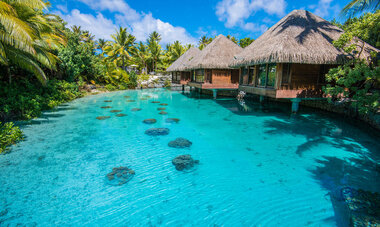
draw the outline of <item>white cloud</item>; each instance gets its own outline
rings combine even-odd
[[[243,23],[241,26],[242,29],[253,32],[258,32],[262,33],[266,31],[269,28],[265,25],[261,25],[254,23],[249,22],[247,23]]]
[[[145,41],[151,32],[156,31],[161,35],[163,44],[172,43],[177,40],[178,40],[185,44],[192,43],[190,44],[194,44],[198,41],[193,37],[182,27],[176,27],[170,24],[171,23],[164,22],[159,19],[154,18],[151,13],[141,16],[141,20],[135,21],[129,24],[132,30],[133,35],[135,36],[137,40],[141,41]]]
[[[123,26],[128,28],[138,41],[145,41],[151,32],[156,31],[161,35],[163,45],[173,42],[177,40],[185,44],[190,43],[195,44],[197,40],[188,33],[185,28],[171,25],[170,23],[164,22],[159,19],[153,17],[151,13],[146,14],[144,13],[140,13],[133,9],[123,0],[78,0],[88,5],[93,10],[114,12],[114,19],[118,26]],[[78,10],[74,10],[68,15],[64,15],[63,18],[71,24],[79,25],[88,30],[98,38],[109,38],[111,34],[115,33],[116,26],[111,19],[106,19],[99,11],[96,17],[90,14],[81,14]]]
[[[63,16],[61,13],[61,17],[68,23],[68,26],[74,26],[72,25],[82,26],[80,27],[84,30],[88,30],[89,31],[98,38],[109,39],[111,34],[115,33],[117,27],[113,22],[112,20],[106,18],[100,13],[99,13],[95,16],[94,16],[90,14],[82,14],[79,10],[75,9],[68,14]]]
[[[214,29],[210,26],[205,27],[207,28],[201,27],[200,26],[196,32],[196,34],[200,37],[204,36],[211,37],[216,37],[218,34],[217,30]]]
[[[63,13],[68,13],[68,10],[67,5],[57,5],[57,7],[56,5],[57,9],[61,10]]]
[[[340,6],[338,4],[332,5],[332,0],[319,0],[317,5],[309,5],[308,8],[315,11],[312,11],[317,15],[321,17],[328,17],[331,15],[338,15],[340,10]]]
[[[262,0],[223,0],[217,3],[216,10],[216,14],[219,20],[225,22],[225,27],[231,28],[237,26],[249,31],[256,32],[264,29],[265,28],[257,24],[251,23],[247,23],[244,21],[251,16],[256,12],[262,10],[267,13],[272,15],[283,16],[285,13],[286,4],[285,0],[274,0],[270,1]]]

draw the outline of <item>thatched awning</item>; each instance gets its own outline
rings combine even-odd
[[[197,69],[228,69],[232,59],[233,59],[233,56],[241,52],[243,49],[229,39],[222,35],[219,35],[209,44],[189,63],[186,69],[190,70]]]
[[[269,63],[292,63],[315,64],[338,64],[343,63],[349,56],[343,51],[333,46],[333,41],[338,39],[342,35],[344,31],[318,16],[304,10],[294,10],[269,29],[249,46],[244,49],[240,54],[235,55],[233,60],[231,66],[238,67],[256,64]],[[377,49],[366,43],[362,55],[363,58],[368,58],[371,51],[378,51]]]
[[[191,47],[182,55],[174,62],[168,67],[166,71],[170,72],[179,71],[185,71],[185,66],[197,55],[201,52],[198,48],[194,47]]]

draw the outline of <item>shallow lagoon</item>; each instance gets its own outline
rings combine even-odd
[[[248,111],[239,105],[236,100],[224,98],[215,100],[195,94],[189,94],[158,89],[151,90],[115,92],[82,98],[45,113],[31,124],[23,126],[27,139],[13,147],[11,153],[0,157],[0,225],[32,225],[47,226],[60,225],[155,226],[164,225],[187,226],[306,226],[347,226],[346,218],[339,200],[339,190],[345,186],[380,192],[379,174],[380,146],[378,134],[346,123],[337,116],[302,107],[299,115],[290,115],[290,105],[268,103],[263,105],[253,102],[248,104]],[[129,182],[121,186],[110,185],[105,177],[114,167],[126,166],[134,170],[136,174]],[[177,171],[170,161],[180,154],[190,154],[201,162],[193,171],[185,173]],[[192,141],[192,147],[181,149],[169,147],[168,143],[179,136]],[[144,134],[145,130],[154,127],[170,128],[170,135],[155,137]],[[157,101],[168,104],[165,108],[166,115],[159,114],[160,103],[151,103]],[[143,119],[154,118],[158,121],[153,124],[143,124]],[[167,123],[166,118],[180,118],[178,123]],[[103,120],[97,120],[98,116],[112,116]],[[110,110],[123,110],[112,114]],[[127,116],[116,117],[119,113]]]

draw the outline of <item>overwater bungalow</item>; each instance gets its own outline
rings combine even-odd
[[[239,70],[230,67],[229,65],[233,56],[241,52],[243,49],[226,37],[222,35],[219,35],[209,44],[186,66],[187,70],[192,72],[191,81],[187,84],[191,87],[194,87],[200,90],[206,89],[207,90],[212,90],[215,98],[218,90],[237,90],[239,86]]]
[[[192,59],[201,52],[198,48],[192,47],[191,47],[182,55],[174,62],[167,68],[167,71],[172,73],[172,82],[173,84],[177,84],[186,85],[190,80],[191,76],[191,72],[189,71],[185,71],[186,66],[187,66]]]
[[[321,88],[325,83],[325,75],[329,69],[345,62],[349,56],[342,50],[338,49],[333,45],[333,41],[339,38],[343,31],[329,22],[305,10],[294,10],[269,29],[242,52],[236,55],[233,60],[232,66],[240,69],[240,84],[239,89],[248,93],[260,95],[260,99],[265,96],[273,98],[290,99],[293,103],[293,111],[297,111],[299,102],[303,99],[314,99],[323,97]],[[363,52],[361,56],[367,58],[371,51],[379,51],[365,43]]]

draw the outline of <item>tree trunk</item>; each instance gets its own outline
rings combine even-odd
[[[11,87],[12,81],[12,77],[11,72],[9,66],[5,67],[7,68],[7,72],[9,80],[9,85],[8,94],[9,98],[11,95],[11,91],[12,85]]]

